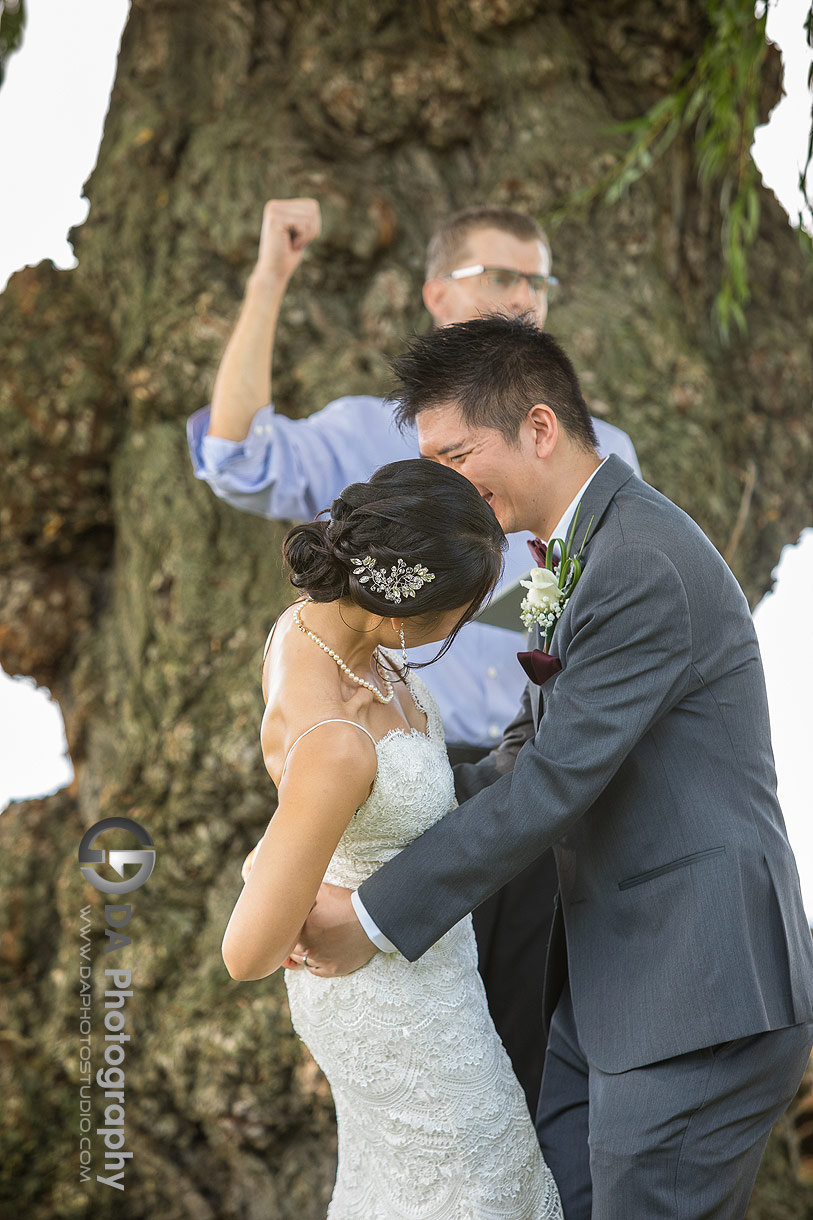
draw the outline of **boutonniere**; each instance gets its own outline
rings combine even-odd
[[[581,556],[594,519],[592,516],[578,551],[573,554],[573,541],[581,505],[579,504],[574,515],[567,541],[556,538],[551,540],[547,548],[545,566],[532,569],[528,580],[519,582],[529,591],[521,603],[520,615],[523,625],[528,629],[538,625],[543,635],[543,653],[548,654],[556,624],[579,580],[582,572]],[[554,561],[554,551],[558,545],[560,557]]]

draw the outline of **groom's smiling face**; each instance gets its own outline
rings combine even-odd
[[[521,530],[536,530],[540,512],[541,474],[539,458],[532,428],[521,427],[516,444],[509,443],[501,432],[493,428],[468,426],[455,405],[423,410],[416,418],[420,452],[423,457],[455,469],[470,481],[493,510],[505,534]]]

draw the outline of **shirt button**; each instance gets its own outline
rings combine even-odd
[[[486,672],[488,677],[492,679],[498,677],[498,669],[494,666],[489,666]]]
[[[491,725],[488,730],[488,734],[491,739],[495,739],[501,737],[501,731],[499,727],[495,725]]]

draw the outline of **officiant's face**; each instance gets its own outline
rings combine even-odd
[[[516,445],[510,444],[498,430],[489,428],[473,428],[465,424],[456,405],[424,410],[417,417],[417,428],[420,451],[423,457],[455,469],[471,482],[493,510],[505,534],[520,530],[536,531],[540,516],[544,517],[544,481],[540,479],[540,464],[531,429],[521,428]]]
[[[548,289],[529,277],[541,277],[546,280],[551,270],[550,252],[544,242],[522,240],[500,229],[484,228],[471,232],[453,268],[448,273],[429,280],[424,287],[424,300],[437,326],[443,326],[466,321],[492,313],[505,313],[509,315],[531,314],[540,328],[544,327],[548,309]],[[487,269],[477,273],[478,266]]]

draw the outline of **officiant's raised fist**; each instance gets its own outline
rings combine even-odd
[[[321,233],[321,217],[319,203],[313,198],[296,198],[285,200],[269,200],[264,207],[261,234],[256,272],[287,281],[299,265],[306,247]]]

